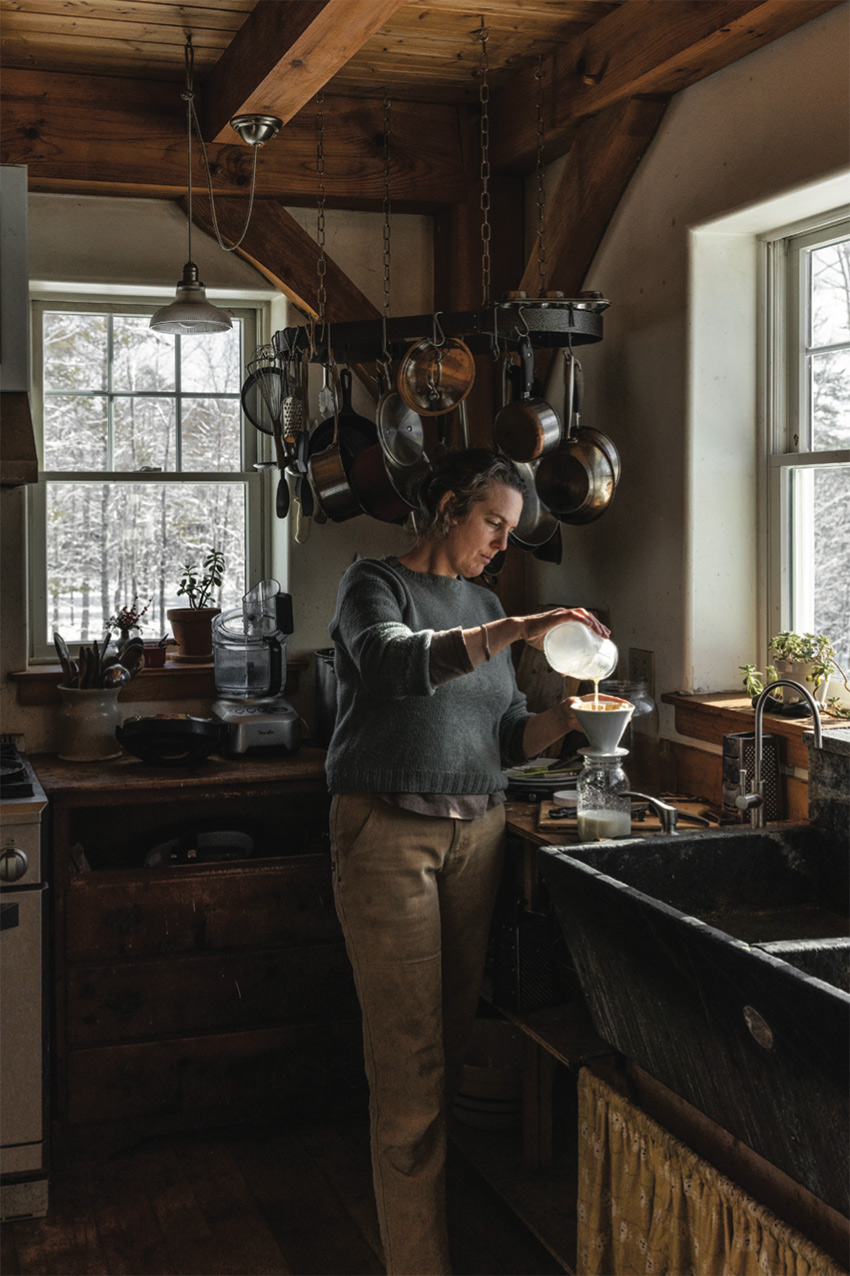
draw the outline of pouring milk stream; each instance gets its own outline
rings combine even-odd
[[[599,682],[613,673],[618,661],[618,652],[614,643],[580,622],[566,622],[551,629],[544,637],[544,652],[551,667],[562,675],[594,682],[594,693],[571,707],[590,744],[579,751],[584,755],[584,768],[579,778],[578,791],[578,832],[583,841],[627,835],[631,831],[630,798],[621,795],[630,787],[620,761],[628,752],[618,746],[635,706],[626,700],[599,699]]]

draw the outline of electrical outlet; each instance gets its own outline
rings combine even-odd
[[[629,681],[646,681],[651,698],[655,699],[655,653],[646,649],[629,648],[628,671]]]

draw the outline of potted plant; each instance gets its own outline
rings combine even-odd
[[[820,704],[826,704],[827,687],[834,670],[838,672],[848,690],[850,690],[846,676],[837,662],[834,645],[826,635],[810,633],[799,634],[792,631],[783,631],[771,638],[768,646],[775,663],[766,665],[766,683],[762,683],[762,673],[750,664],[739,667],[747,693],[755,699],[767,685],[779,679],[788,678],[802,685],[811,684],[812,695]],[[790,688],[779,687],[772,694],[773,698],[785,704],[793,704],[802,698]]]
[[[130,605],[126,605],[120,608],[117,613],[107,619],[105,627],[111,632],[116,632],[119,636],[119,643],[123,643],[128,638],[143,628],[142,621],[149,608],[151,600],[150,598],[143,608],[138,609],[139,597],[137,594]]]
[[[190,562],[183,565],[183,573],[177,592],[178,597],[185,596],[189,606],[168,609],[167,614],[178,650],[173,658],[179,662],[206,663],[212,661],[212,619],[221,612],[219,607],[210,605],[214,590],[221,586],[225,562],[223,554],[214,547],[209,547],[200,567]]]

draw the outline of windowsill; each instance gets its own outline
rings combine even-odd
[[[168,662],[161,668],[145,668],[119,691],[118,700],[123,703],[200,699],[211,700],[216,698],[213,663],[195,664]],[[17,702],[23,706],[42,706],[59,704],[58,687],[63,679],[60,665],[41,665],[10,673],[7,677],[17,685]],[[287,675],[286,690],[291,693],[297,689],[301,673],[309,666],[306,658],[287,659]]]
[[[724,692],[701,695],[690,695],[677,692],[662,694],[661,700],[675,708],[675,728],[681,735],[721,745],[724,735],[754,730],[755,713],[749,698],[744,693]],[[802,740],[803,733],[812,730],[812,718],[784,718],[766,712],[763,718],[765,733],[786,738],[785,762],[789,765],[808,770],[808,751]],[[835,718],[822,714],[822,729],[847,727],[847,719]]]

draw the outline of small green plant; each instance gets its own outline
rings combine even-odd
[[[765,684],[761,681],[763,674],[751,664],[738,667],[742,674],[744,686],[748,695],[753,698],[759,695],[764,689]],[[778,676],[775,667],[771,665],[766,665],[766,674],[767,686],[776,681]],[[774,699],[779,697],[779,691],[771,693]]]
[[[792,631],[784,631],[770,639],[769,650],[777,660],[786,660],[797,661],[811,665],[811,674],[806,676],[806,680],[812,682],[816,689],[833,675],[833,669],[839,673],[848,689],[847,677],[837,662],[836,651],[831,639],[827,635],[810,633],[797,634]]]
[[[190,609],[201,609],[208,605],[212,596],[213,590],[221,586],[225,562],[223,554],[214,547],[210,547],[200,568],[190,563],[184,564],[182,577],[177,592],[178,596],[186,596]]]

